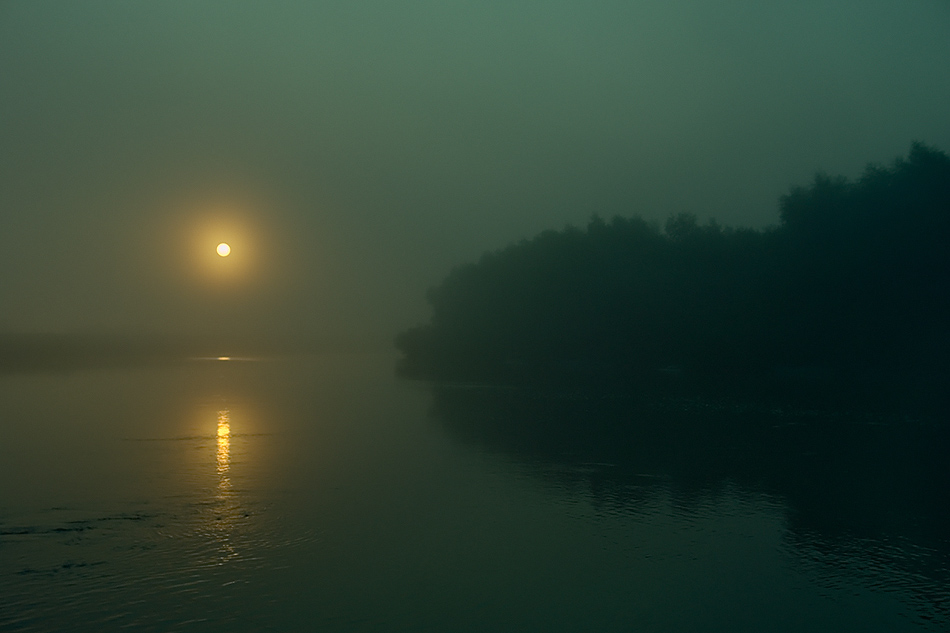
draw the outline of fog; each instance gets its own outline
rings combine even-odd
[[[869,161],[889,162],[918,140],[943,150],[950,148],[950,37],[950,4],[938,0],[759,3],[747,1],[581,2],[258,2],[231,0],[35,2],[0,1],[0,332],[260,336],[386,345],[395,332],[426,318],[425,292],[455,265],[544,230],[586,224],[593,214],[662,220],[683,211],[734,226],[764,227],[778,222],[778,197],[820,170],[855,178]],[[220,240],[234,249],[226,261],[213,253]]]

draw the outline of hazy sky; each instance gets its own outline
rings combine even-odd
[[[763,226],[777,222],[777,198],[793,184],[806,184],[816,169],[855,177],[868,161],[886,162],[906,152],[913,139],[950,151],[950,3],[946,0],[717,0],[334,1],[166,0],[0,0],[0,331],[139,330],[171,332],[222,328],[324,334],[389,333],[426,317],[424,291],[456,264],[545,229],[585,223],[591,215],[639,215],[659,219],[684,210],[731,225]],[[227,262],[215,260],[214,245],[226,238],[235,249]]]

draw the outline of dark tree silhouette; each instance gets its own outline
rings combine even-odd
[[[950,156],[915,142],[908,156],[888,166],[870,165],[857,181],[818,174],[809,187],[794,187],[780,199],[780,226],[765,230],[725,228],[713,221],[703,224],[687,213],[669,218],[663,229],[638,217],[603,220],[595,216],[586,227],[547,231],[455,269],[427,295],[432,309],[431,323],[402,332],[395,342],[403,354],[401,369],[407,375],[440,379],[493,381],[608,380],[649,388],[664,384],[716,387],[773,382],[823,383],[860,378],[866,384],[877,376],[932,376],[946,372],[950,338]]]

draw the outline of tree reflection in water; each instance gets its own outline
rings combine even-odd
[[[950,468],[946,453],[950,438],[947,427],[931,420],[910,420],[833,412],[779,410],[765,406],[684,399],[647,399],[593,391],[563,393],[442,385],[434,387],[433,415],[455,439],[529,463],[540,476],[588,496],[598,508],[648,514],[658,498],[670,497],[673,507],[685,512],[723,498],[727,491],[737,488],[774,497],[785,507],[787,529],[785,541],[797,561],[817,582],[833,586],[857,582],[865,588],[900,596],[924,622],[950,622],[950,508],[946,505]]]

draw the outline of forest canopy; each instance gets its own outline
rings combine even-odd
[[[762,230],[723,227],[714,221],[702,224],[690,213],[670,217],[662,227],[638,217],[593,218],[586,227],[550,230],[497,251],[485,253],[478,262],[460,265],[428,293],[432,321],[399,334],[397,340],[403,374],[425,378],[501,382],[607,376],[632,384],[652,384],[660,375],[713,383],[765,376],[816,375],[871,375],[878,371],[927,374],[946,371],[950,340],[950,157],[941,151],[914,142],[908,155],[887,166],[870,165],[856,181],[818,173],[810,185],[794,187],[780,199],[780,225]]]

